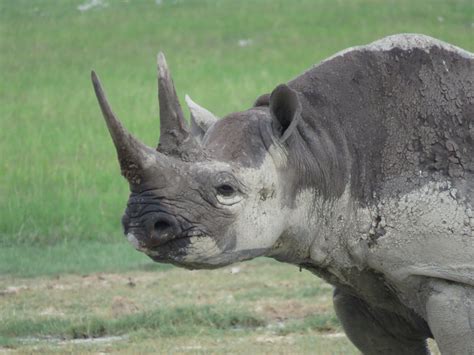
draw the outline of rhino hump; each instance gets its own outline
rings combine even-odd
[[[366,45],[355,46],[342,50],[331,56],[321,62],[329,61],[337,57],[345,55],[347,53],[354,51],[388,51],[397,48],[403,50],[421,49],[429,53],[431,48],[435,47],[442,48],[448,51],[454,52],[465,58],[474,58],[474,54],[467,51],[461,48],[435,38],[426,35],[418,34],[404,33],[402,34],[397,34],[385,37]]]

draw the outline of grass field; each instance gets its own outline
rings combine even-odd
[[[330,286],[317,279],[308,272],[263,259],[212,271],[188,271],[175,268],[160,272],[148,272],[100,273],[28,279],[0,277],[0,349],[16,349],[21,353],[84,352],[187,354],[358,354],[342,332],[332,308]]]
[[[120,219],[128,193],[127,183],[120,177],[114,149],[100,114],[89,79],[90,70],[95,69],[101,77],[115,110],[129,129],[149,145],[155,145],[159,134],[155,58],[160,49],[166,53],[180,99],[186,94],[218,115],[248,108],[257,96],[294,77],[322,59],[346,47],[370,42],[386,35],[402,32],[424,33],[474,51],[474,7],[471,0],[396,1],[360,0],[307,0],[295,1],[273,0],[171,0],[101,1],[106,5],[86,8],[89,0],[36,1],[20,0],[0,0],[0,346],[22,352],[146,351],[182,353],[238,352],[246,346],[255,352],[266,353],[310,352],[350,354],[356,352],[341,333],[330,304],[330,289],[308,273],[298,273],[295,268],[263,260],[241,265],[237,274],[230,268],[214,271],[190,272],[152,263],[128,246],[121,234]],[[70,340],[90,336],[113,336],[109,342],[82,342]]]
[[[159,134],[155,60],[158,49],[166,52],[180,98],[187,93],[201,104],[220,115],[249,107],[257,96],[292,78],[320,60],[346,47],[369,42],[386,35],[401,32],[422,32],[472,50],[474,46],[473,8],[471,0],[431,1],[393,1],[355,0],[351,1],[307,0],[297,1],[269,0],[247,1],[224,0],[214,1],[164,1],[158,6],[155,1],[107,1],[108,5],[81,12],[77,7],[86,0],[42,1],[1,0],[0,5],[0,76],[0,131],[2,135],[0,142],[0,237],[3,245],[48,244],[70,240],[116,241],[120,234],[119,221],[127,194],[127,183],[120,178],[114,150],[99,111],[90,83],[89,73],[93,67],[101,76],[116,111],[129,129],[150,145],[155,145]],[[249,46],[239,46],[239,40],[250,40]]]

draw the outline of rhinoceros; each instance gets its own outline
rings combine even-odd
[[[474,354],[474,54],[425,35],[401,34],[387,37],[364,46],[349,48],[321,62],[294,79],[257,98],[253,106],[243,111],[230,114],[221,119],[186,97],[191,114],[190,125],[185,120],[164,55],[158,54],[158,80],[160,119],[160,141],[155,150],[128,133],[112,111],[96,74],[91,72],[97,98],[117,152],[122,174],[128,180],[131,192],[122,222],[126,237],[135,248],[157,261],[192,269],[215,268],[263,255],[309,270],[335,287],[333,300],[336,313],[348,337],[359,350],[366,354],[428,354],[427,338],[434,338],[443,354]]]

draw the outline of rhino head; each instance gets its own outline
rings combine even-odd
[[[266,95],[252,108],[243,112],[233,113],[219,120],[210,112],[186,97],[191,114],[191,127],[187,127],[164,56],[161,52],[158,56],[158,83],[160,114],[160,140],[156,149],[147,146],[128,133],[111,109],[96,74],[92,71],[92,80],[99,104],[116,148],[122,174],[128,180],[131,192],[122,221],[125,235],[132,245],[156,261],[170,263],[189,268],[213,268],[271,253],[280,237],[285,233],[294,209],[288,207],[288,197],[291,192],[291,173],[288,174],[286,145],[299,120],[301,108],[296,92],[285,85],[278,86],[270,96]]]

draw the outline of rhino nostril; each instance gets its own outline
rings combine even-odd
[[[156,235],[160,238],[165,238],[172,235],[174,229],[172,225],[168,222],[164,220],[158,220],[154,225],[154,231]]]
[[[129,225],[129,229],[132,229],[144,247],[150,248],[159,246],[166,243],[180,235],[181,229],[178,222],[174,216],[167,213],[156,213],[152,214],[149,214],[138,221],[136,227],[132,221]]]
[[[175,238],[179,233],[179,228],[178,223],[174,217],[168,214],[160,213],[149,220],[148,239],[147,243],[151,246],[159,246],[166,243],[171,240]]]

